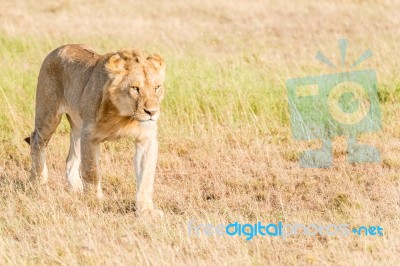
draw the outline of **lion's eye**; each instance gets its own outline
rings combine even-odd
[[[161,85],[159,85],[155,87],[155,90],[156,92],[160,89]]]
[[[132,91],[138,94],[139,94],[139,87],[135,86],[132,86],[131,89]]]

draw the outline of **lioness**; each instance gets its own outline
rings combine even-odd
[[[133,136],[136,141],[136,147],[135,166],[137,183],[136,208],[139,213],[147,212],[161,214],[161,211],[155,210],[152,199],[154,178],[158,151],[157,130],[157,122],[160,112],[160,103],[164,97],[165,64],[161,57],[156,54],[148,55],[139,50],[129,49],[103,55],[99,55],[83,45],[65,45],[54,50],[47,56],[42,64],[39,75],[36,94],[35,121],[35,127],[31,136],[25,139],[30,145],[32,163],[31,178],[46,184],[48,177],[48,172],[46,164],[45,149],[50,139],[60,122],[62,114],[66,114],[71,127],[69,152],[66,164],[66,176],[70,187],[76,191],[81,191],[94,185],[98,197],[102,197],[101,180],[98,168],[98,163],[100,143],[107,140],[112,140],[124,136]]]

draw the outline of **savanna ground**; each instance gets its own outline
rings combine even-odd
[[[400,2],[387,0],[319,1],[208,1],[65,1],[0,1],[0,264],[60,264],[64,265],[147,264],[306,264],[395,265],[400,260],[400,68],[399,64],[400,48]],[[101,165],[105,198],[101,203],[92,195],[76,195],[68,192],[65,176],[65,163],[69,142],[69,127],[65,118],[50,142],[48,150],[49,184],[43,187],[31,186],[28,181],[30,165],[29,146],[22,141],[33,129],[35,87],[40,64],[48,52],[65,43],[86,43],[101,53],[133,46],[162,54],[167,63],[167,93],[159,123],[160,153],[154,194],[155,204],[165,212],[165,219],[158,220],[136,217],[134,210],[135,183],[133,167],[134,141],[127,139],[102,145]],[[349,39],[347,67],[369,47],[375,54],[356,69],[376,69],[382,115],[382,131],[362,135],[362,141],[379,147],[383,162],[374,164],[347,164],[345,138],[339,137],[334,140],[334,163],[331,169],[301,169],[297,161],[302,150],[320,145],[319,141],[305,142],[292,140],[285,82],[289,78],[337,72],[315,60],[314,55],[319,49],[336,64],[340,66],[340,55],[336,40],[342,38]],[[384,229],[384,236],[313,237],[293,236],[286,240],[276,237],[256,237],[249,242],[242,237],[188,236],[186,226],[192,218],[198,223],[270,222],[366,225],[381,225]]]

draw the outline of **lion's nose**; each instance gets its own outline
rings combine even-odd
[[[149,115],[152,116],[157,112],[157,109],[153,109],[149,110],[150,109],[144,109],[144,112]]]

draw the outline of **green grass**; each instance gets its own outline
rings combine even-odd
[[[235,130],[245,126],[254,127],[261,135],[272,128],[271,121],[279,124],[288,123],[288,117],[285,88],[279,85],[273,85],[264,71],[255,66],[240,60],[231,63],[226,67],[228,59],[221,62],[216,62],[211,59],[197,55],[179,56],[167,54],[166,59],[168,63],[166,87],[167,87],[167,96],[163,104],[163,119],[160,125],[164,130],[170,132],[178,128],[187,133],[199,130],[198,134],[205,133],[201,130],[210,130],[219,125]],[[0,108],[2,136],[2,140],[11,139],[18,141],[15,137],[29,134],[30,128],[33,124],[35,91],[38,72],[42,61],[46,54],[56,47],[56,42],[43,41],[36,38],[8,38],[3,35],[0,40],[0,49],[3,63],[0,67],[3,76],[0,82],[0,86],[4,103]],[[69,128],[64,121],[59,130],[64,132]],[[21,125],[22,131],[15,132],[15,124]]]

